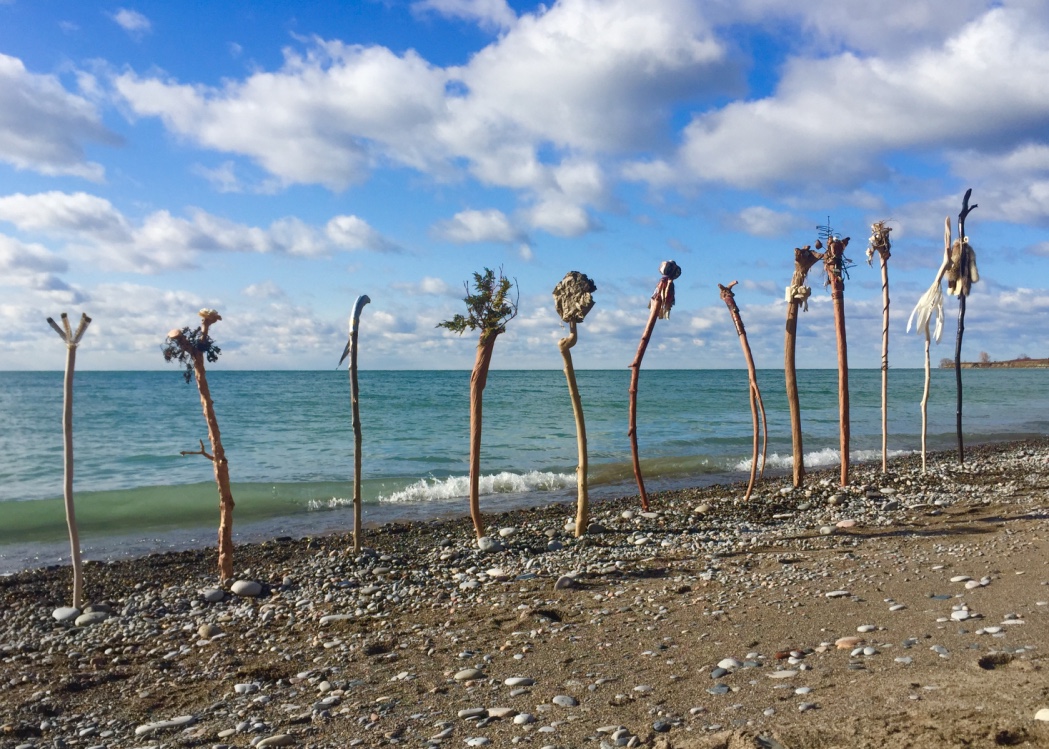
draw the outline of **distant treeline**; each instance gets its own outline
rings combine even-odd
[[[991,361],[982,357],[980,361],[959,363],[961,368],[1049,368],[1049,358],[1032,358],[1024,354],[1015,359],[999,361]],[[946,369],[954,369],[954,360],[949,358],[942,358],[938,367]]]

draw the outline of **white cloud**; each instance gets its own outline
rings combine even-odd
[[[309,225],[295,217],[278,218],[267,228],[246,225],[196,209],[190,209],[188,218],[173,216],[167,209],[150,213],[136,226],[105,199],[83,193],[48,192],[34,195],[16,194],[0,198],[0,221],[7,221],[22,231],[40,233],[65,239],[70,249],[94,259],[107,269],[140,273],[154,273],[193,267],[198,254],[220,252],[269,253],[308,257],[325,256],[335,252],[360,250],[389,251],[396,247],[364,221],[356,216],[336,216],[322,229]]]
[[[441,15],[477,23],[484,29],[498,30],[510,28],[516,20],[516,15],[505,0],[418,0],[412,4],[413,11],[420,12],[431,11]]]
[[[116,23],[133,37],[137,39],[152,30],[152,25],[149,19],[144,15],[137,11],[125,8],[121,8],[110,16]]]
[[[286,297],[285,293],[277,284],[272,281],[265,281],[256,284],[252,284],[242,289],[241,293],[245,296],[254,299],[278,299]]]
[[[5,274],[64,272],[67,268],[67,263],[60,257],[41,245],[37,244],[26,244],[6,235],[0,234],[0,270]]]
[[[753,236],[772,237],[782,236],[791,230],[797,228],[798,223],[792,214],[776,211],[766,206],[757,205],[744,208],[730,222],[733,227]]]
[[[92,142],[119,146],[120,138],[104,127],[95,105],[85,98],[69,93],[55,76],[30,73],[18,58],[0,54],[0,160],[22,170],[30,170],[46,175],[71,175],[97,181],[103,180],[104,172],[102,165],[87,160],[84,149],[84,143]]]
[[[579,236],[596,227],[596,224],[586,210],[581,206],[568,201],[561,200],[554,196],[539,203],[526,212],[529,221],[532,226],[558,236],[567,237]]]
[[[916,50],[898,57],[865,57],[848,52],[825,58],[789,60],[774,95],[754,101],[736,101],[719,110],[697,115],[684,131],[685,142],[679,155],[682,178],[749,188],[811,180],[837,184],[868,181],[887,174],[878,158],[887,153],[915,148],[996,148],[1043,137],[1049,124],[1049,32],[1044,24],[1018,8],[1005,7],[992,10],[965,26],[938,48]],[[657,160],[632,167],[632,173],[654,179],[676,173],[673,166]]]
[[[461,244],[466,243],[489,242],[511,243],[521,240],[523,236],[522,232],[514,227],[506,215],[497,209],[468,210],[457,213],[450,219],[439,221],[432,229],[435,236],[445,240]]]

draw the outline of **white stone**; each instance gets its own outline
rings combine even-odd
[[[486,678],[484,674],[481,670],[474,668],[470,668],[459,671],[454,675],[454,679],[458,681],[469,681]]]
[[[75,620],[81,613],[80,609],[72,607],[59,607],[53,611],[52,615],[55,620],[61,622]]]
[[[959,575],[951,578],[949,582],[956,583],[962,583],[971,580],[971,577],[966,575]]]
[[[535,722],[535,717],[528,713],[520,713],[513,718],[514,724],[519,725],[527,725]]]
[[[96,612],[84,613],[75,618],[75,626],[80,627],[89,626],[103,621],[109,617],[108,613],[100,611],[94,611]]]
[[[504,684],[511,687],[531,686],[535,684],[535,680],[528,677],[510,677],[505,680]]]
[[[320,625],[326,625],[335,622],[352,620],[356,618],[354,614],[333,614],[322,616],[319,621]]]
[[[136,736],[146,736],[164,730],[178,728],[183,728],[193,724],[196,720],[195,716],[189,715],[185,715],[164,721],[159,721],[148,723],[138,726],[135,730]]]
[[[731,671],[741,668],[743,663],[733,658],[727,658],[718,662],[718,667],[726,670]]]
[[[951,613],[951,619],[955,621],[964,621],[970,618],[970,613],[965,610],[958,610]]]
[[[513,527],[506,527],[498,529],[500,530],[498,532],[501,538],[507,538],[512,536],[517,533],[517,528]]]
[[[872,632],[877,630],[877,626],[868,624],[866,625],[862,625],[857,628],[857,632],[861,633],[865,633]]]
[[[504,547],[498,540],[484,535],[477,540],[477,545],[479,550],[486,553],[492,553],[502,551]]]
[[[830,598],[839,598],[846,597],[851,595],[849,591],[843,590],[836,590],[825,593],[825,597]]]
[[[1035,713],[1034,719],[1041,721],[1049,721],[1049,708],[1042,708]]]
[[[574,698],[568,695],[556,695],[552,700],[553,704],[563,707],[574,707],[579,705],[578,701]]]
[[[296,743],[294,738],[287,734],[277,734],[261,740],[255,745],[256,749],[264,749],[267,747],[276,747],[291,746]]]
[[[515,716],[518,711],[513,708],[507,707],[490,707],[487,711],[488,717],[500,719]]]
[[[231,585],[231,591],[236,595],[244,597],[256,597],[260,595],[262,591],[262,585],[256,581],[238,580]]]
[[[770,674],[768,678],[779,679],[793,678],[798,672],[795,670],[777,670]]]

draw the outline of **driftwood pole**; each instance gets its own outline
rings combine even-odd
[[[216,310],[202,309],[199,314],[202,320],[201,326],[195,329],[186,328],[170,330],[163,352],[166,361],[177,361],[186,367],[186,381],[195,378],[207,427],[212,453],[208,454],[200,440],[200,451],[181,451],[182,455],[201,455],[211,461],[219,495],[220,505],[220,520],[218,536],[218,562],[220,577],[223,581],[233,579],[232,517],[234,505],[230,484],[228,463],[226,459],[213,403],[207,381],[204,361],[216,362],[221,351],[209,336],[210,325],[222,319]]]
[[[955,368],[957,392],[956,424],[959,462],[964,465],[964,454],[962,420],[963,400],[961,362],[961,353],[967,297],[972,283],[978,281],[979,277],[975,262],[975,254],[970,245],[965,230],[965,221],[968,214],[977,207],[977,204],[969,205],[972,190],[970,187],[964,195],[962,209],[958,216],[958,238],[952,246],[952,266],[949,272],[949,293],[957,295],[959,299],[958,323],[955,352]]]
[[[887,262],[891,254],[891,243],[889,235],[892,229],[886,225],[886,221],[878,221],[871,225],[872,232],[867,252],[868,265],[871,265],[875,253],[879,254],[882,285],[883,313],[881,381],[882,473],[887,472],[887,413],[889,326],[889,308],[890,304]]]
[[[354,520],[353,531],[353,544],[355,552],[360,552],[362,545],[362,507],[361,484],[362,450],[362,430],[360,418],[357,357],[358,349],[358,329],[360,317],[363,307],[371,301],[367,295],[361,295],[356,299],[350,319],[348,340],[337,367],[349,356],[349,374],[351,397],[352,426],[354,434],[354,472],[353,495]]]
[[[796,343],[799,308],[808,309],[807,301],[811,293],[811,288],[806,285],[806,277],[810,268],[823,258],[823,254],[812,251],[808,245],[801,248],[795,248],[794,270],[790,286],[786,290],[786,300],[788,304],[786,316],[784,356],[786,389],[791,422],[793,461],[793,485],[798,488],[802,485],[805,473],[804,464],[803,439],[800,414],[800,402],[797,384],[796,361]]]
[[[90,317],[83,313],[76,331],[72,330],[67,313],[61,313],[62,326],[58,325],[53,318],[46,318],[49,324],[65,342],[67,351],[63,390],[64,479],[63,490],[66,517],[70,541],[73,576],[72,608],[79,609],[83,598],[83,571],[73,495],[73,384],[77,346],[91,321]]]
[[[721,298],[726,304],[738,334],[748,370],[750,403],[752,415],[753,441],[752,458],[750,477],[744,500],[748,501],[752,493],[757,473],[759,433],[758,413],[760,409],[761,419],[761,431],[764,436],[761,454],[761,465],[762,477],[767,454],[767,420],[757,381],[755,364],[744,326],[732,289],[739,282],[733,281],[727,287],[718,283]]]
[[[839,420],[841,465],[840,486],[848,486],[850,456],[849,455],[850,431],[847,346],[844,307],[844,278],[849,260],[843,255],[850,238],[841,239],[830,234],[827,239],[827,249],[823,257],[825,269],[833,303],[837,343],[839,380]]]
[[[675,302],[674,289],[674,282],[681,274],[681,268],[671,259],[662,263],[659,270],[662,276],[649,303],[650,314],[642,335],[634,360],[629,366],[632,371],[629,392],[629,422],[628,435],[631,442],[633,469],[638,485],[643,510],[648,512],[649,506],[639,459],[636,423],[639,373],[642,360],[657,319],[662,318],[669,318],[670,311]]]
[[[506,330],[505,326],[517,313],[517,301],[511,299],[509,295],[514,283],[500,272],[498,278],[491,269],[485,268],[484,274],[474,273],[475,294],[470,294],[467,286],[467,295],[464,299],[468,308],[468,315],[457,314],[450,320],[438,323],[438,327],[443,327],[461,334],[468,329],[480,331],[474,366],[471,376],[470,403],[469,502],[471,518],[477,539],[483,538],[483,525],[479,505],[480,456],[483,396],[496,338]]]
[[[588,462],[587,440],[583,410],[570,349],[577,343],[577,326],[594,305],[592,294],[596,289],[594,282],[585,275],[576,271],[570,271],[554,289],[553,294],[558,315],[569,327],[569,335],[559,340],[558,345],[564,361],[564,369],[572,405],[577,434],[577,511],[575,525],[575,534],[578,538],[585,533],[589,523]]]
[[[943,301],[941,282],[951,264],[951,229],[950,216],[945,219],[944,244],[944,258],[933,283],[917,303],[908,321],[907,330],[910,331],[912,323],[917,319],[916,329],[923,331],[925,341],[924,386],[921,404],[921,443],[922,471],[926,473],[927,429],[927,407],[931,380],[930,348],[931,336],[929,327],[932,317],[936,316],[935,341],[940,342],[944,322]]]

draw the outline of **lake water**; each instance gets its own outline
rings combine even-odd
[[[85,559],[105,559],[214,544],[217,521],[217,494],[208,460],[178,453],[197,448],[206,431],[196,388],[174,371],[76,373],[74,402],[76,507]],[[235,538],[240,541],[287,535],[307,535],[352,528],[353,442],[346,371],[216,371],[208,373],[233,482]],[[361,371],[364,522],[427,518],[466,512],[470,374],[463,371]],[[0,371],[0,572],[68,561],[69,552],[62,499],[62,373]],[[750,457],[751,425],[745,370],[641,370],[637,434],[649,491],[742,478]],[[575,493],[576,437],[565,379],[561,371],[492,371],[485,394],[482,458],[482,511],[573,500]],[[968,441],[983,442],[1044,434],[1049,428],[1049,370],[965,370],[965,429]],[[627,434],[628,370],[578,372],[589,441],[591,495],[596,498],[635,493]],[[839,463],[836,370],[799,371],[807,467]],[[880,456],[880,370],[855,370],[850,373],[853,460]],[[919,449],[921,370],[890,371],[889,448],[896,454]],[[764,370],[758,376],[768,415],[770,467],[790,467],[790,429],[782,371]],[[953,370],[934,370],[930,407],[930,449],[954,445],[955,393]]]

